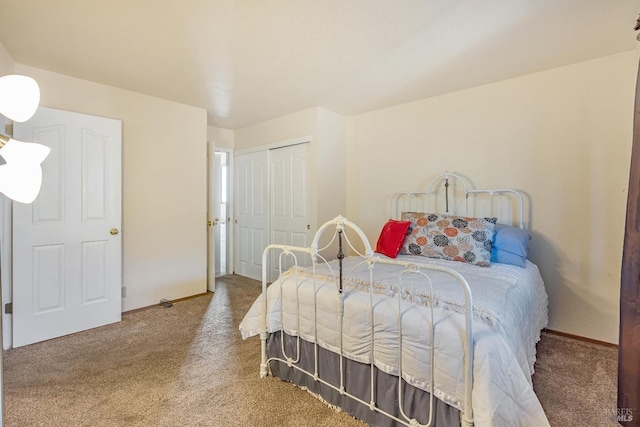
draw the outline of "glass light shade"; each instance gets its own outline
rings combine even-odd
[[[35,165],[39,166],[50,153],[50,148],[41,144],[35,143],[28,143],[14,139],[10,139],[0,150],[0,154],[5,160],[7,164],[18,164]]]
[[[8,197],[13,200],[21,203],[28,204],[32,203],[36,198],[40,191],[42,180],[42,170],[40,166],[30,168],[6,164],[0,167],[0,191]]]
[[[0,77],[0,113],[10,119],[17,122],[23,122],[31,118],[37,109],[40,101],[40,90],[36,81],[31,77],[20,75],[8,75]]]
[[[5,159],[6,163],[0,166],[0,191],[13,200],[23,203],[32,203],[35,199],[40,191],[42,180],[42,172],[41,163],[49,154],[50,148],[40,144],[34,143],[26,143],[18,140],[10,139],[5,146],[0,149],[0,155]]]

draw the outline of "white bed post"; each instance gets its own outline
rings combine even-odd
[[[263,252],[262,263],[262,276],[263,320],[262,329],[260,333],[261,345],[260,377],[263,378],[267,376],[267,352],[266,348],[267,340],[268,313],[267,300],[267,264],[269,248],[268,246]]]

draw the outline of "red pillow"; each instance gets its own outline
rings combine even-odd
[[[377,241],[376,252],[383,254],[391,258],[396,258],[403,245],[406,235],[408,229],[411,224],[411,221],[400,221],[389,219],[383,228]]]

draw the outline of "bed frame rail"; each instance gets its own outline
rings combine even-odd
[[[433,306],[430,307],[431,322],[430,341],[431,372],[430,377],[430,403],[429,420],[427,424],[422,424],[403,412],[402,375],[399,376],[398,387],[399,412],[403,418],[397,417],[382,410],[376,404],[376,393],[374,377],[374,358],[375,332],[372,320],[370,350],[370,370],[371,392],[370,401],[365,401],[347,392],[344,386],[345,382],[343,340],[343,324],[345,293],[343,293],[342,249],[343,241],[362,259],[361,265],[365,264],[369,271],[370,286],[369,291],[369,314],[373,320],[374,312],[374,270],[376,264],[390,264],[400,266],[399,279],[399,286],[402,287],[402,279],[408,275],[422,275],[433,296],[433,284],[428,274],[430,270],[441,271],[454,277],[459,283],[465,298],[464,321],[464,406],[461,412],[461,425],[465,427],[473,426],[472,397],[473,372],[472,309],[472,296],[468,283],[458,272],[442,266],[418,263],[410,263],[378,257],[373,252],[366,236],[359,227],[342,216],[338,216],[320,227],[314,238],[311,246],[307,248],[273,244],[268,246],[263,252],[262,265],[262,283],[263,323],[260,335],[261,341],[261,355],[260,374],[262,378],[268,375],[270,362],[275,360],[285,363],[290,368],[303,372],[318,381],[340,393],[388,417],[405,426],[418,427],[431,427],[434,421],[434,355],[435,343]],[[284,257],[292,257],[296,272],[294,276],[297,290],[300,282],[297,274],[298,256],[310,256],[312,261],[311,267],[315,276],[317,264],[329,262],[320,253],[338,239],[339,250],[337,255],[339,262],[339,271],[335,272],[329,266],[335,280],[340,319],[340,385],[336,387],[318,376],[318,355],[317,312],[314,313],[314,344],[315,372],[308,372],[297,365],[300,358],[300,336],[296,337],[296,355],[287,355],[284,343],[284,332],[281,336],[281,347],[284,358],[267,358],[268,316],[267,284],[269,259],[272,253],[279,253],[279,265],[281,274]],[[397,347],[400,373],[402,373],[402,309],[403,303],[402,292],[398,292],[397,301],[399,335]],[[347,230],[353,231],[360,239],[365,248],[363,253],[358,252],[349,239]],[[328,244],[322,248],[318,247],[322,235],[333,230],[333,234]],[[280,313],[281,328],[284,329],[283,304],[281,304]],[[299,330],[300,319],[298,315],[296,329]],[[315,278],[313,282],[315,288]]]

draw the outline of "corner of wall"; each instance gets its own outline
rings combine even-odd
[[[349,165],[346,169],[346,217],[356,223],[360,223],[360,205],[357,201],[360,193],[360,186],[359,179],[361,163],[358,159],[358,149],[356,136],[355,120],[352,116],[346,119],[345,140],[345,160],[347,165]]]
[[[316,131],[317,143],[318,189],[318,198],[323,202],[319,205],[318,216],[318,222],[322,223],[338,215],[347,216],[347,173],[346,150],[346,126],[347,120],[344,116],[322,108],[317,108],[317,127]]]
[[[316,108],[309,108],[284,116],[279,117],[245,127],[234,131],[234,149],[239,150],[248,149],[297,138],[304,136],[313,135],[316,133],[317,119]]]
[[[212,126],[207,126],[207,140],[214,143],[216,148],[234,149],[235,143],[235,136],[234,131],[228,129],[220,128]]]

